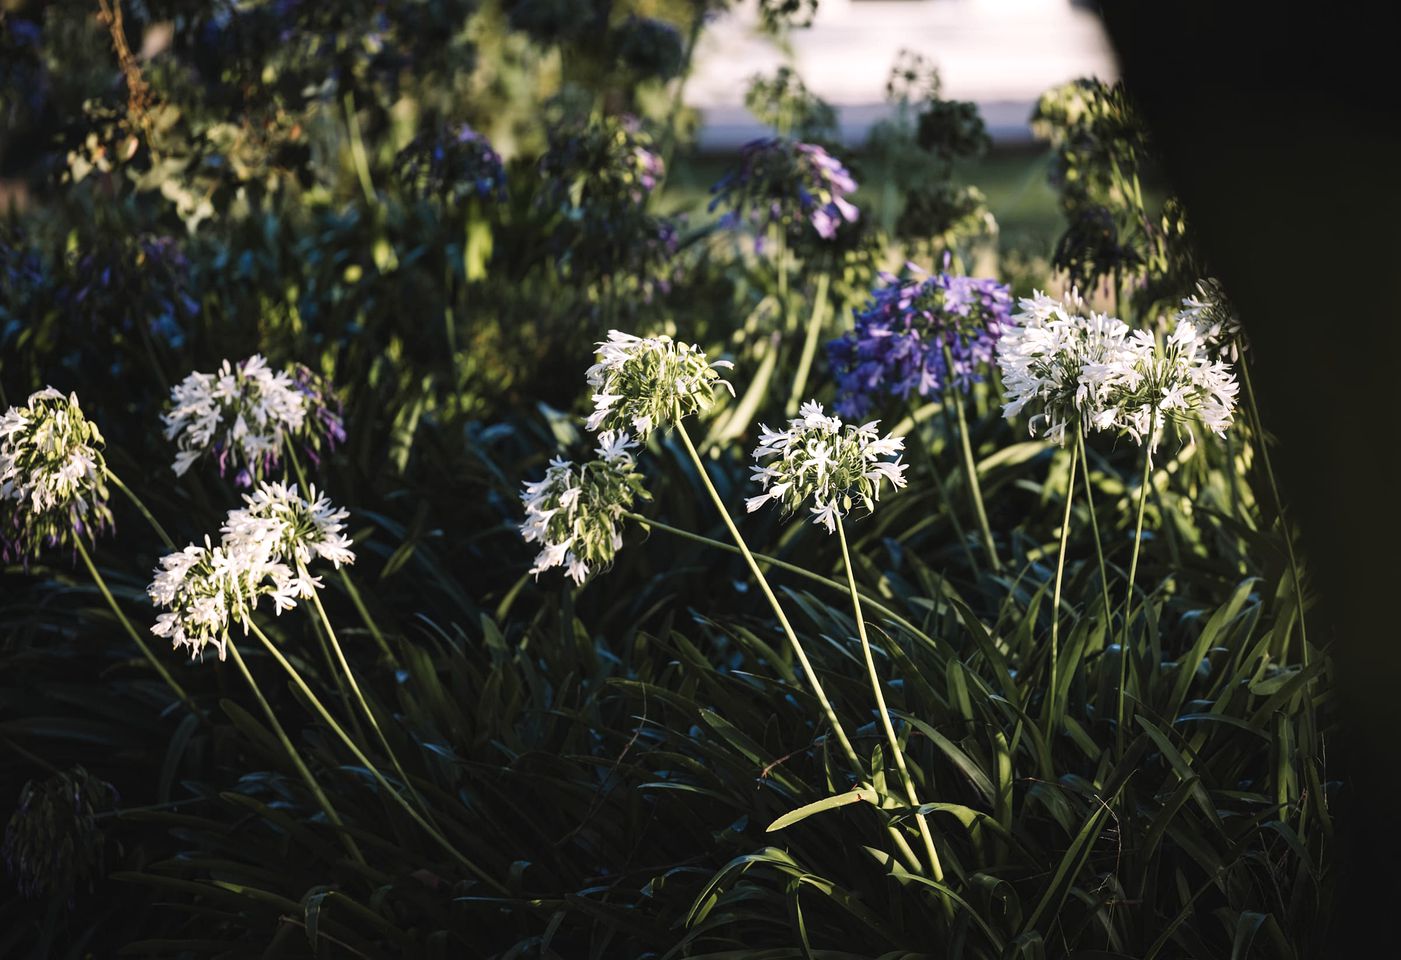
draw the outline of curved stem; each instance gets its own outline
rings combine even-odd
[[[114,472],[107,468],[105,472],[106,476],[133,504],[152,527],[168,550],[175,552],[177,548],[172,540],[144,503]]]
[[[1300,629],[1303,665],[1308,667],[1310,660],[1309,646],[1307,637],[1302,583],[1291,530],[1285,516],[1283,503],[1273,469],[1249,370],[1249,365],[1242,356],[1240,366],[1249,410],[1262,459],[1285,545],[1295,597]]]
[[[104,579],[97,569],[86,546],[80,537],[74,537],[77,550],[97,587],[119,621],[145,657],[159,675],[186,706],[197,716],[204,720],[204,715],[181,685],[174,678],[165,666],[153,653],[138,631],[117,604]]]
[[[1053,593],[1050,662],[1050,680],[1046,698],[1046,716],[1048,736],[1055,730],[1057,717],[1056,712],[1056,699],[1059,682],[1058,664],[1060,612],[1064,569],[1078,460],[1072,451],[1065,501]]]
[[[1081,471],[1098,563],[1101,575],[1102,598],[1107,636],[1111,627],[1112,615],[1112,605],[1109,594],[1107,567],[1104,555],[1101,535],[1097,521],[1087,452],[1082,428],[1076,428],[1076,447],[1081,466]]]
[[[883,728],[909,802],[918,811],[920,802],[905,760],[904,754],[890,718],[866,629],[859,596],[856,586],[842,519],[839,511],[837,517],[837,529],[853,606],[855,620],[867,670]],[[925,815],[916,811],[915,818],[928,857],[933,879],[937,882],[943,882],[943,871]]]
[[[353,837],[346,830],[344,824],[331,802],[303,760],[253,677],[231,637],[226,642],[226,646],[264,712],[272,729],[297,771],[306,783],[330,822],[336,829],[352,858],[363,866],[369,866]]]
[[[248,626],[308,700],[314,710],[386,792],[395,799],[424,830],[457,861],[484,882],[503,895],[508,892],[502,884],[456,849],[452,843],[391,785],[331,714],[294,667],[255,623],[249,621]]]
[[[986,514],[970,440],[962,395],[956,384],[950,383],[946,392],[952,395],[959,429],[964,468],[972,501],[990,563],[994,572],[1001,573],[1001,566]],[[944,350],[948,372],[952,376],[953,362],[951,353],[946,346]]]
[[[756,580],[762,592],[774,611],[785,634],[835,733],[843,752],[857,775],[862,776],[862,765],[800,642],[787,617],[714,486],[677,412],[675,427],[710,497]]]
[[[818,275],[810,316],[802,352],[787,404],[787,415],[791,417],[796,414],[806,389],[807,382],[829,304],[828,299],[830,275],[825,271]]]
[[[415,788],[384,733],[358,683],[321,602],[317,591],[313,590],[311,598],[325,632],[334,651],[342,671],[364,714],[399,776],[425,815],[432,821],[432,815],[420,794]],[[299,562],[299,573],[305,580],[310,578],[305,566]]]
[[[361,618],[382,652],[395,670],[399,669],[399,663],[370,613],[353,581],[343,566],[336,569],[342,584]],[[293,468],[303,494],[309,496],[310,486],[291,439],[288,437],[284,445],[287,457]]]
[[[1143,475],[1138,499],[1134,542],[1124,609],[1124,620],[1119,659],[1119,681],[1116,696],[1116,738],[1118,750],[1121,756],[1124,749],[1125,691],[1131,632],[1130,623],[1134,587],[1141,545],[1141,536],[1148,490],[1151,480],[1151,435],[1144,444]]]

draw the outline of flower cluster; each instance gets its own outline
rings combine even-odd
[[[46,894],[70,902],[79,888],[90,889],[93,881],[103,875],[105,839],[96,822],[96,814],[111,808],[118,796],[114,786],[90,774],[80,765],[41,781],[28,781],[20,793],[16,808],[6,827],[3,842],[3,860],[21,895],[30,899]]]
[[[32,394],[23,406],[12,406],[0,418],[0,557],[9,560],[32,556],[43,546],[75,543],[80,537],[92,538],[112,524],[112,514],[107,504],[106,467],[101,451],[104,441],[96,425],[84,416],[75,393],[66,396],[50,387]]]
[[[1231,424],[1239,386],[1229,365],[1210,356],[1210,341],[1201,335],[1191,320],[1179,319],[1174,331],[1161,345],[1147,331],[1135,331],[1134,338],[1141,355],[1137,365],[1139,380],[1119,401],[1118,426],[1140,443],[1147,442],[1154,449],[1166,420],[1185,421],[1197,418],[1209,429],[1221,436]]]
[[[325,381],[299,365],[288,371],[274,372],[260,354],[233,365],[226,359],[216,374],[193,372],[171,390],[170,408],[162,416],[166,438],[177,442],[178,451],[171,468],[181,476],[206,452],[215,456],[221,476],[232,467],[236,485],[250,487],[277,464],[288,439],[300,440],[314,457],[323,439],[332,446],[345,436],[338,405]]]
[[[504,203],[507,198],[506,174],[502,160],[485,136],[465,123],[419,135],[398,153],[395,162],[395,174],[401,182],[420,197],[436,199],[446,204],[456,204],[474,198]]]
[[[747,511],[753,512],[771,500],[781,504],[784,513],[793,513],[810,500],[814,522],[834,533],[838,519],[846,515],[859,500],[868,512],[873,511],[883,479],[897,489],[905,486],[905,464],[886,459],[903,451],[903,437],[879,437],[876,421],[860,425],[844,424],[839,417],[824,415],[822,405],[810,400],[801,407],[797,418],[789,419],[787,431],[775,431],[762,424],[759,444],[752,455],[757,462],[751,478],[758,481],[765,493],[747,499]]]
[[[623,514],[631,509],[635,498],[649,499],[631,452],[638,445],[625,433],[606,431],[599,435],[598,458],[580,465],[555,457],[542,480],[526,483],[521,497],[527,516],[519,528],[526,543],[540,543],[541,549],[530,572],[536,576],[553,567],[562,566],[577,585],[582,585],[590,575],[609,566],[622,541],[619,527]]]
[[[993,361],[997,340],[1010,317],[1010,290],[998,281],[940,274],[902,278],[882,273],[883,286],[873,291],[868,305],[856,314],[855,329],[828,343],[828,355],[838,383],[836,410],[844,417],[863,418],[881,397],[906,398],[912,391],[925,396],[951,387],[966,390],[981,377],[981,369]]]
[[[712,187],[711,211],[723,205],[729,209],[722,222],[733,227],[744,219],[759,228],[771,222],[792,233],[800,222],[807,221],[822,239],[833,239],[841,222],[856,222],[860,211],[845,198],[858,187],[845,166],[819,146],[775,136],[751,141],[741,148],[739,164]]]
[[[1009,419],[1031,408],[1029,428],[1033,436],[1041,432],[1054,443],[1063,444],[1072,423],[1084,431],[1113,429],[1119,422],[1121,399],[1125,390],[1136,388],[1141,380],[1139,342],[1132,338],[1130,328],[1119,319],[1089,311],[1073,290],[1064,303],[1037,292],[1033,298],[1020,300],[1022,312],[1014,316],[998,344],[998,360],[1008,401],[1004,406],[1004,416]]]
[[[350,540],[342,533],[347,512],[336,509],[312,487],[308,499],[301,498],[296,487],[272,483],[244,496],[245,506],[229,512],[217,547],[206,537],[203,546],[193,544],[162,558],[147,592],[155,606],[166,608],[150,630],[154,634],[171,640],[173,647],[188,646],[192,657],[202,655],[207,645],[213,645],[223,660],[230,628],[235,622],[246,626],[260,598],[271,597],[276,614],[294,608],[297,600],[311,597],[321,583],[307,572],[307,563],[319,556],[338,566],[355,562]]]
[[[1219,281],[1213,278],[1204,278],[1197,283],[1197,296],[1185,298],[1177,319],[1192,322],[1216,356],[1236,362],[1248,345],[1240,320]]]
[[[1120,431],[1155,449],[1165,421],[1198,418],[1219,435],[1231,424],[1238,385],[1228,365],[1210,358],[1208,342],[1189,319],[1179,319],[1175,331],[1160,345],[1150,331],[1132,331],[1120,320],[1088,311],[1073,293],[1066,303],[1039,294],[1020,302],[1022,309],[999,343],[999,361],[1008,398],[1003,414],[1010,418],[1031,407],[1030,429],[1034,436],[1040,428],[1052,442],[1063,443],[1072,422],[1084,431]]]
[[[733,394],[733,387],[719,375],[718,368],[733,367],[729,361],[709,361],[703,351],[693,345],[677,342],[667,335],[644,338],[611,330],[607,340],[598,343],[598,362],[587,371],[588,384],[593,388],[594,411],[586,423],[590,431],[632,429],[639,440],[645,441],[652,431],[713,404],[717,386],[722,386]]]
[[[587,219],[599,222],[640,209],[663,175],[664,167],[661,156],[652,149],[652,140],[642,129],[635,117],[607,117],[585,127],[562,128],[553,132],[548,150],[538,164],[547,184],[542,198],[571,220]]]

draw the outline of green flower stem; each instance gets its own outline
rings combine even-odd
[[[1151,436],[1144,445],[1143,475],[1138,498],[1134,542],[1124,609],[1124,620],[1119,659],[1119,681],[1116,693],[1116,739],[1119,756],[1124,752],[1125,691],[1130,640],[1130,622],[1134,587],[1141,545],[1141,537],[1148,490],[1151,482]],[[1155,410],[1152,419],[1156,418]]]
[[[900,744],[890,718],[866,629],[841,515],[837,512],[837,529],[860,643],[882,725],[910,805],[918,810],[921,805]],[[932,877],[936,882],[943,882],[944,875],[925,814],[916,812],[915,817],[928,858]]]
[[[1050,679],[1046,699],[1046,718],[1048,735],[1054,732],[1057,719],[1055,699],[1059,681],[1058,666],[1060,611],[1065,560],[1078,461],[1072,452],[1065,500],[1053,593],[1050,662]]]
[[[347,91],[343,99],[343,107],[346,116],[350,150],[357,177],[367,202],[373,209],[378,203],[378,198],[375,192],[370,173],[367,154],[362,136],[353,94]]]
[[[369,632],[392,667],[397,670],[400,664],[366,606],[360,593],[344,567],[337,567],[337,573],[348,595]],[[303,467],[289,437],[284,445],[288,459],[292,465],[303,495],[309,494],[309,486]]]
[[[408,775],[386,737],[358,683],[316,591],[312,591],[312,600],[321,623],[334,651],[342,671],[364,714],[399,776],[427,818],[433,820],[432,815],[422,797],[414,787]],[[299,572],[303,578],[310,578],[305,565],[299,562]]]
[[[1293,584],[1301,639],[1302,664],[1307,667],[1310,662],[1309,646],[1307,638],[1302,582],[1291,530],[1285,516],[1283,503],[1273,469],[1261,418],[1250,374],[1250,366],[1242,357],[1239,365],[1245,390],[1248,410],[1266,474],[1285,546]]]
[[[956,509],[949,497],[940,471],[927,444],[923,441],[923,437],[919,431],[919,422],[912,404],[910,414],[912,428],[915,432],[916,446],[925,462],[926,467],[934,481],[938,498],[947,511],[959,541],[975,578],[980,577],[979,567]]]
[[[957,420],[963,458],[963,464],[972,501],[990,563],[995,573],[1001,573],[1001,566],[986,514],[970,440],[962,394],[955,384],[950,383],[946,392],[952,395]],[[944,350],[947,368],[951,372],[954,366],[951,353],[946,346]]]
[[[162,526],[142,501],[114,472],[107,468],[105,472],[106,478],[128,498],[152,527],[168,550],[175,552],[177,548]]]
[[[304,780],[354,860],[364,867],[369,866],[354,839],[346,830],[343,822],[333,805],[299,754],[248,668],[231,637],[225,644],[263,710],[273,731],[299,774]]]
[[[192,713],[204,720],[204,714],[195,704],[189,695],[152,651],[135,627],[120,608],[94,563],[88,550],[81,537],[75,537],[74,541],[88,571],[108,605],[131,638],[159,675]]]
[[[1110,599],[1107,568],[1094,503],[1093,491],[1083,429],[1077,427],[1076,436],[1076,447],[1081,466],[1081,471],[1098,563],[1101,575],[1102,597],[1107,635],[1112,621],[1112,604]]]
[[[504,886],[474,862],[459,852],[453,844],[390,784],[330,713],[294,667],[255,623],[249,621],[248,626],[308,700],[314,710],[386,792],[395,799],[424,830],[457,861],[494,890],[504,895],[509,893]]]
[[[787,638],[833,729],[843,752],[857,775],[861,777],[862,765],[797,636],[752,553],[749,549],[713,484],[686,430],[678,409],[676,413],[676,430],[693,462],[710,497],[755,578],[762,592],[774,611]]]
[[[829,294],[830,274],[824,271],[818,275],[802,352],[788,400],[786,410],[787,416],[792,417],[796,414],[803,398],[818,342],[820,338],[829,305]]]
[[[655,529],[736,555],[743,556],[743,552],[735,546],[658,521],[633,512],[624,512],[623,516],[650,529]],[[758,563],[776,568],[833,588],[850,595],[850,587],[836,580],[823,576],[791,563],[760,553],[751,554]],[[867,591],[858,588],[861,597],[866,604],[909,632],[936,647],[939,643],[908,620],[884,605]]]

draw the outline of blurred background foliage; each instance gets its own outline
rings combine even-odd
[[[1123,654],[1101,622],[1089,516],[1076,509],[1066,595],[1067,733],[1044,739],[1034,721],[1047,671],[1048,592],[1071,458],[1001,420],[995,382],[971,397],[972,441],[1007,571],[980,569],[963,534],[954,437],[938,404],[882,412],[920,448],[913,487],[854,530],[861,583],[888,611],[871,617],[917,768],[964,906],[949,920],[927,888],[880,860],[874,823],[909,811],[832,811],[769,834],[774,819],[834,791],[813,703],[737,558],[634,527],[614,569],[580,591],[528,575],[516,493],[559,448],[582,453],[583,371],[608,328],[671,333],[733,360],[740,399],[703,422],[722,495],[740,503],[754,419],[780,415],[804,320],[822,300],[831,336],[845,330],[881,269],[950,263],[1009,282],[1017,294],[1074,283],[1142,327],[1159,324],[1204,273],[1183,213],[1158,180],[1148,137],[1121,88],[1086,81],[1047,93],[1034,117],[1045,150],[993,151],[974,105],[942,99],[937,73],[915,53],[891,66],[890,115],[859,152],[835,144],[834,114],[791,70],[752,81],[745,103],[777,132],[825,144],[851,168],[863,216],[829,243],[794,251],[793,310],[784,316],[769,255],[751,236],[719,228],[707,195],[732,158],[698,155],[683,90],[697,36],[723,5],[682,2],[388,0],[211,2],[0,0],[0,404],[48,384],[77,391],[108,439],[108,458],[180,539],[214,530],[236,491],[210,475],[174,480],[157,419],[171,383],[230,357],[306,362],[340,387],[350,438],[317,472],[337,503],[350,507],[365,601],[390,644],[384,653],[330,578],[326,597],[398,753],[446,832],[508,887],[489,892],[426,841],[260,656],[249,658],[375,869],[351,863],[225,665],[174,663],[207,717],[173,705],[67,556],[6,572],[0,610],[0,812],[17,805],[5,843],[14,893],[0,909],[0,955],[643,957],[1301,957],[1317,955],[1330,910],[1333,783],[1319,754],[1332,722],[1327,658],[1305,659],[1279,514],[1262,461],[1266,431],[1246,421],[1230,446],[1193,444],[1164,459],[1151,490],[1133,682],[1141,719],[1122,753],[1103,718]],[[804,578],[775,576],[863,753],[882,763],[843,595]],[[1139,484],[1133,451],[1096,443],[1088,464],[1112,573],[1122,582]],[[657,439],[646,467],[659,521],[724,539],[679,448]],[[149,612],[143,588],[162,548],[133,512],[118,508],[118,537],[100,544],[97,561],[138,624]],[[808,526],[752,518],[752,543],[826,577],[841,570],[836,547]],[[309,620],[284,617],[268,628],[329,700],[337,686]],[[763,22],[776,33],[799,28],[816,4],[763,2]],[[927,481],[947,471],[949,501]],[[63,851],[36,869],[32,849]]]

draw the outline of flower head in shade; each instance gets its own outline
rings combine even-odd
[[[825,241],[834,238],[841,222],[856,222],[860,212],[847,198],[858,186],[842,163],[815,144],[775,137],[751,141],[742,147],[738,166],[724,175],[712,188],[711,210],[724,206],[728,209],[723,222],[733,226],[745,219],[758,228],[772,223],[791,233],[799,232],[799,225],[806,221]]]
[[[1186,422],[1197,419],[1220,436],[1232,424],[1239,385],[1229,365],[1211,356],[1212,342],[1202,335],[1192,321],[1180,318],[1174,331],[1160,345],[1148,331],[1136,331],[1133,336],[1140,354],[1137,366],[1139,377],[1119,401],[1118,426],[1141,444],[1146,442],[1155,449],[1166,421]]]
[[[602,226],[611,218],[639,212],[663,176],[664,164],[651,139],[633,116],[611,116],[585,126],[565,126],[552,131],[548,149],[538,164],[547,183],[540,200],[558,209],[568,220],[588,219]]]
[[[717,387],[724,387],[733,395],[733,387],[720,376],[719,369],[733,367],[729,361],[709,361],[704,352],[692,345],[677,342],[667,335],[643,338],[613,330],[605,341],[598,343],[598,362],[587,371],[588,384],[593,388],[594,411],[586,423],[589,430],[631,430],[643,442],[652,431],[710,406],[714,401]]]
[[[1211,351],[1219,358],[1238,363],[1240,355],[1248,346],[1244,331],[1239,318],[1222,285],[1215,278],[1206,278],[1197,282],[1197,296],[1185,298],[1177,319],[1191,322]]]
[[[765,492],[746,501],[750,513],[772,500],[789,515],[808,503],[815,522],[834,532],[838,518],[846,515],[858,501],[870,512],[878,499],[882,480],[899,489],[905,485],[904,468],[897,456],[903,449],[903,438],[879,435],[876,421],[862,425],[844,424],[839,417],[824,415],[822,405],[810,400],[801,407],[797,418],[789,419],[786,431],[775,431],[762,424],[759,444],[754,451],[753,477]]]
[[[237,486],[250,487],[278,464],[287,440],[298,440],[314,459],[324,442],[332,447],[345,436],[339,403],[325,380],[300,364],[283,371],[274,371],[263,357],[257,354],[234,365],[226,359],[216,373],[193,372],[172,389],[169,407],[162,417],[166,439],[175,440],[178,450],[171,468],[180,476],[205,454],[214,458],[222,476],[232,469]]]
[[[918,275],[902,279],[883,273],[884,285],[874,290],[866,307],[856,314],[855,329],[828,343],[828,353],[838,384],[837,412],[845,417],[864,417],[879,400],[940,393],[952,385],[966,391],[994,358],[995,346],[1010,313],[1009,288],[993,280],[940,274]]]
[[[502,160],[485,136],[463,123],[420,134],[398,153],[395,162],[395,173],[402,183],[418,197],[436,199],[446,204],[456,204],[473,198],[502,203],[507,199],[506,173]]]
[[[109,506],[105,463],[101,451],[104,441],[97,427],[82,413],[76,394],[65,395],[50,387],[32,394],[24,405],[11,406],[0,418],[0,555],[7,560],[33,556],[41,547],[75,543],[82,536],[90,540],[113,523]]]
[[[343,532],[348,512],[335,507],[312,486],[305,500],[299,494],[296,484],[288,485],[266,481],[250,494],[244,494],[245,507],[229,511],[222,529],[225,545],[237,550],[245,546],[252,552],[264,552],[269,560],[286,563],[300,570],[318,556],[338,567],[355,562],[351,541]]]
[[[527,515],[520,528],[524,541],[542,546],[530,571],[536,576],[553,567],[562,566],[577,585],[582,585],[589,576],[609,566],[622,543],[620,527],[624,512],[631,510],[635,498],[650,499],[631,452],[638,445],[625,433],[606,431],[598,435],[597,459],[578,465],[560,458],[553,459],[543,479],[525,484],[521,497]]]
[[[1029,428],[1032,435],[1042,433],[1054,443],[1065,443],[1069,426],[1076,423],[1085,431],[1114,429],[1120,425],[1125,395],[1140,385],[1143,377],[1144,345],[1121,320],[1089,311],[1073,291],[1063,302],[1037,292],[1032,298],[1020,300],[1021,312],[1013,317],[998,343],[998,358],[1007,399],[1003,415],[1009,419],[1030,410]]]
[[[16,807],[4,830],[3,859],[22,896],[31,899],[46,894],[70,903],[80,888],[90,889],[94,880],[103,875],[105,839],[96,822],[96,815],[112,806],[118,798],[114,786],[88,773],[81,765],[40,781],[29,780],[20,792]]]

